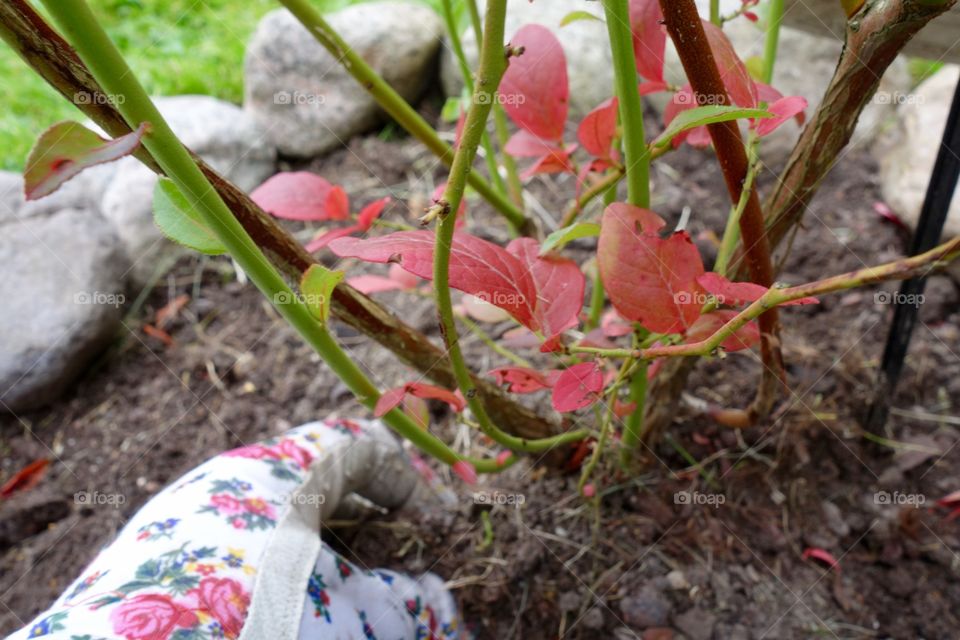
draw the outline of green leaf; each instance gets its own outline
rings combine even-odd
[[[675,136],[687,130],[701,126],[744,118],[767,118],[775,115],[765,110],[745,108],[728,105],[707,105],[697,107],[681,112],[673,119],[668,127],[651,143],[651,147],[663,147],[669,145]]]
[[[174,183],[166,178],[160,178],[154,190],[153,202],[154,220],[157,225],[168,238],[180,244],[205,254],[214,255],[225,253],[226,249],[217,237],[205,224],[197,211],[193,208]]]
[[[330,311],[330,303],[333,290],[344,278],[344,272],[330,270],[320,265],[314,264],[305,272],[300,284],[300,290],[305,302],[312,314],[324,324],[328,322]]]
[[[577,21],[586,20],[592,20],[603,21],[599,17],[589,12],[581,10],[577,10],[569,13],[560,21],[560,27],[562,27]]]
[[[54,125],[42,133],[28,155],[24,177],[25,196],[27,200],[36,200],[54,192],[65,182],[89,167],[116,160],[134,152],[149,128],[147,123],[141,124],[138,129],[113,140],[106,140],[77,122],[64,121]]]
[[[459,118],[461,107],[461,99],[458,97],[448,97],[443,106],[441,112],[441,119],[445,122],[456,122]]]
[[[748,72],[753,79],[758,81],[762,81],[764,71],[765,63],[762,57],[758,56],[752,56],[747,59],[744,62]]]
[[[560,249],[568,243],[574,240],[582,238],[599,236],[601,228],[599,224],[587,222],[581,222],[559,229],[549,234],[542,244],[540,250],[540,256],[544,255],[551,251]]]

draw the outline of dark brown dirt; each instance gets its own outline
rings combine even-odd
[[[960,632],[960,526],[933,502],[960,487],[957,406],[960,396],[958,294],[951,282],[939,276],[931,282],[883,446],[863,437],[856,419],[866,404],[893,308],[875,302],[875,291],[895,291],[894,285],[828,297],[820,305],[785,311],[785,350],[792,392],[768,423],[739,433],[719,428],[689,408],[681,410],[653,468],[631,479],[605,467],[596,479],[604,498],[599,512],[576,495],[576,478],[523,463],[475,490],[524,505],[478,505],[473,491],[451,480],[461,500],[454,513],[435,507],[329,532],[331,541],[363,565],[436,571],[454,585],[469,625],[483,638],[955,638]],[[221,450],[333,413],[362,414],[345,389],[249,286],[238,284],[228,261],[187,256],[149,292],[144,306],[132,313],[115,345],[68,395],[44,411],[0,419],[1,480],[38,457],[55,460],[39,486],[0,504],[0,631],[10,631],[51,602],[140,505],[166,483]],[[788,258],[781,279],[796,283],[891,259],[905,250],[902,236],[874,215],[871,205],[879,197],[870,156],[855,151],[826,181]],[[312,165],[328,179],[346,184],[355,205],[388,193],[418,211],[443,173],[431,157],[412,143],[370,137]],[[661,159],[654,174],[658,211],[675,222],[684,206],[692,206],[691,231],[709,254],[708,231],[719,233],[728,207],[716,165],[707,154],[685,150]],[[752,353],[700,364],[688,388],[691,399],[743,406],[752,393],[759,364]],[[407,373],[380,350],[343,328],[341,338],[373,377],[385,387],[402,381]],[[409,296],[383,295],[382,299],[407,321],[437,337],[429,301]],[[170,327],[172,347],[146,335],[141,326],[181,293],[192,298]],[[568,184],[538,183],[532,191],[547,212],[557,213]],[[505,237],[481,204],[471,204],[472,231],[490,237]],[[121,493],[127,501],[118,507],[75,504],[75,492]],[[802,557],[806,548],[823,548],[839,560],[838,572]],[[495,363],[471,344],[477,370]],[[921,508],[876,498],[883,490],[895,501],[925,499]],[[395,205],[388,218],[411,221],[405,206]],[[703,504],[683,504],[678,495],[690,495]]]

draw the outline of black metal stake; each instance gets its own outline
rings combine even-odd
[[[927,251],[939,244],[941,235],[960,174],[960,83],[958,83],[953,99],[943,136],[910,250],[911,256]],[[878,434],[883,428],[889,412],[889,404],[899,380],[919,311],[919,301],[926,284],[926,277],[904,280],[899,291],[899,296],[895,301],[895,311],[884,352],[875,396],[864,420],[864,429]],[[910,153],[910,149],[903,149],[902,153]]]

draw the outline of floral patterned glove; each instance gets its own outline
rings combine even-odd
[[[41,637],[75,640],[199,640],[233,638],[256,640],[399,638],[441,640],[459,638],[456,603],[439,578],[429,573],[417,579],[387,571],[362,569],[340,557],[319,539],[320,521],[331,516],[342,499],[355,492],[387,508],[399,507],[412,495],[419,478],[395,440],[380,423],[340,419],[308,424],[261,443],[226,452],[195,468],[149,501],[49,610],[7,640]]]

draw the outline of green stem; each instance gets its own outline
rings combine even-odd
[[[638,89],[637,75],[631,34],[627,0],[603,0],[607,27],[610,41],[620,116],[623,127],[623,140],[627,186],[627,202],[645,208],[649,208],[649,173],[650,155],[645,140],[642,105]]]
[[[630,382],[630,400],[636,404],[635,408],[627,418],[624,425],[624,429],[622,434],[621,465],[627,468],[634,450],[638,446],[643,430],[647,389],[647,371],[649,363],[642,360],[632,375]]]
[[[471,71],[464,52],[451,0],[442,0],[442,7],[451,46],[458,62],[465,85],[469,93],[473,94],[473,80]],[[488,133],[484,131],[481,142],[485,152],[485,162],[495,188],[502,193],[506,193],[506,187],[499,173],[499,168],[496,161],[496,155]]]
[[[710,0],[710,21],[714,24],[718,26],[722,26],[722,20],[720,14],[720,0]]]
[[[481,401],[463,356],[454,317],[449,278],[450,257],[457,212],[471,167],[491,110],[492,100],[506,67],[506,58],[503,45],[506,0],[490,0],[487,5],[486,20],[473,102],[464,126],[460,145],[455,155],[445,191],[440,206],[443,211],[437,226],[434,253],[434,288],[442,332],[457,383],[483,432],[497,442],[515,451],[539,452],[562,444],[581,440],[589,434],[584,430],[563,433],[557,436],[532,441],[512,436],[504,432],[491,421]]]
[[[492,109],[496,135],[501,154],[501,161],[507,175],[507,188],[512,201],[520,210],[524,210],[523,186],[515,160],[505,149],[509,136],[508,121],[502,105],[497,102]],[[480,15],[476,0],[467,0],[466,2],[478,50],[482,45],[482,39],[483,29]]]
[[[775,62],[778,49],[779,34],[784,11],[784,0],[770,0],[769,9],[768,25],[766,33],[762,78],[764,83],[769,84],[772,82]]]
[[[495,104],[492,111],[497,138],[501,153],[501,159],[507,174],[507,188],[512,201],[522,210],[524,206],[523,186],[515,159],[506,150],[509,134],[507,117],[502,105]]]
[[[308,0],[279,0],[358,82],[366,89],[383,109],[407,131],[425,145],[448,166],[453,162],[454,150],[442,141],[434,129],[378,74],[359,56],[349,46],[313,7]],[[506,218],[517,232],[529,235],[533,230],[532,224],[518,208],[476,173],[472,172],[468,177],[468,183],[485,199]]]
[[[746,143],[749,161],[748,170],[738,202],[732,209],[727,221],[713,271],[725,276],[735,249],[740,240],[740,220],[750,198],[757,175],[760,167],[756,153],[759,140],[755,133],[751,132]]]
[[[132,129],[142,122],[149,122],[152,130],[143,138],[143,144],[258,288],[284,317],[316,351],[365,406],[372,408],[380,395],[376,388],[299,299],[233,215],[164,120],[120,54],[83,0],[44,0],[44,4],[107,94],[124,97],[117,105],[127,123]],[[448,464],[463,460],[469,461],[481,472],[498,471],[505,467],[494,460],[472,460],[458,455],[439,439],[419,427],[398,409],[385,415],[385,422],[426,453]]]

